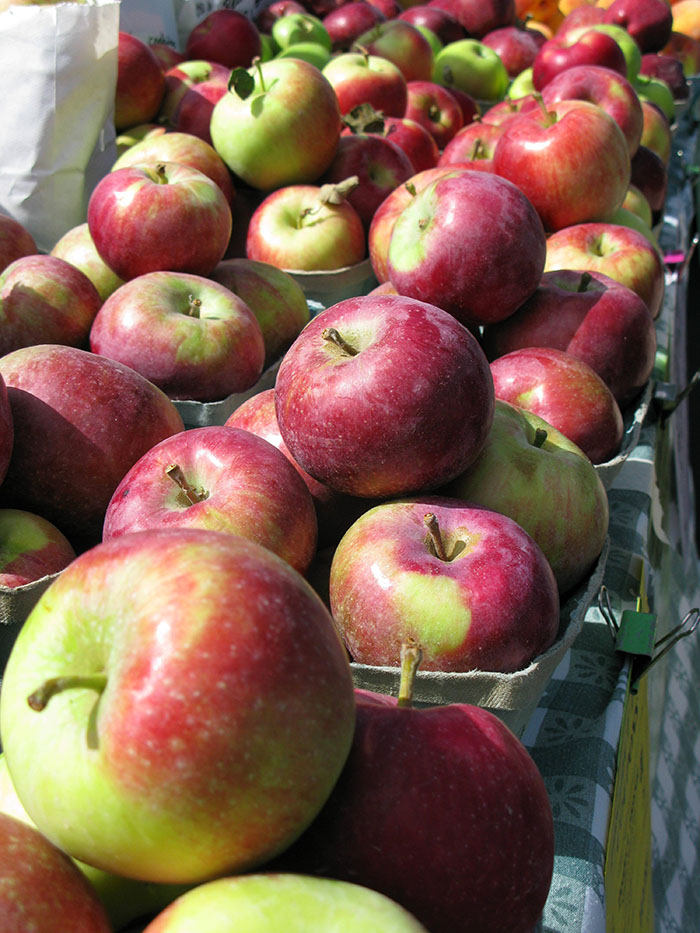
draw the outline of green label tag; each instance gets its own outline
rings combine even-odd
[[[651,658],[653,654],[655,639],[656,615],[625,609],[622,614],[616,639],[616,650],[633,655]]]

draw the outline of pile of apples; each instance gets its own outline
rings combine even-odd
[[[394,0],[275,0],[253,21],[232,9],[217,9],[196,26],[182,52],[120,33],[115,115],[120,156],[91,194],[85,220],[41,256],[27,229],[0,215],[0,597],[53,579],[18,632],[3,674],[0,701],[0,925],[4,931],[65,929],[101,933],[140,918],[148,933],[222,930],[532,931],[543,909],[554,868],[553,820],[544,781],[522,743],[492,713],[464,704],[412,706],[416,670],[517,672],[532,664],[560,635],[561,605],[596,565],[608,532],[608,501],[597,469],[620,453],[625,416],[651,378],[665,270],[653,230],[664,206],[675,109],[687,97],[686,75],[700,71],[700,29],[683,0],[535,3],[530,0],[438,0],[402,7]],[[369,263],[377,288],[326,307],[312,317],[295,271],[336,273]],[[399,698],[354,689],[351,662],[402,668]],[[240,395],[241,402],[224,422],[185,429],[178,402],[209,403]],[[275,388],[260,390],[261,376],[275,368]]]

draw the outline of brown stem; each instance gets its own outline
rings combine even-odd
[[[533,446],[540,448],[544,445],[548,435],[548,433],[545,428],[538,427],[535,432],[535,435],[533,441]]]
[[[591,273],[587,271],[582,273],[577,290],[578,294],[584,292],[587,288],[592,279]]]
[[[321,333],[322,339],[334,342],[335,344],[349,355],[353,356],[357,355],[359,351],[345,340],[335,327],[327,327]]]
[[[188,307],[185,313],[188,316],[199,318],[202,304],[201,299],[197,298],[190,294],[188,297]]]
[[[175,463],[168,465],[165,471],[168,476],[176,483],[183,492],[188,500],[193,505],[205,500],[209,495],[203,490],[189,483],[179,465]]]
[[[422,650],[419,644],[412,640],[402,644],[400,658],[400,682],[397,703],[398,707],[411,707],[416,675],[422,659]]]
[[[92,689],[101,694],[107,685],[107,676],[104,672],[91,675],[73,675],[59,676],[47,679],[41,686],[31,693],[27,699],[28,704],[32,710],[39,712],[43,710],[54,695],[66,689],[79,688]]]
[[[434,513],[427,513],[424,517],[424,522],[427,528],[437,556],[440,560],[444,561],[448,560],[437,518]]]

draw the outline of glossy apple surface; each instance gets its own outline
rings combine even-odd
[[[58,526],[77,548],[76,539],[99,540],[107,503],[122,477],[142,454],[161,439],[183,430],[182,418],[167,396],[132,369],[81,349],[55,345],[41,345],[17,350],[0,358],[0,372],[6,384],[14,426],[14,446],[7,474],[0,488],[0,502],[3,507],[14,507],[36,512]]]
[[[610,389],[588,364],[562,350],[540,347],[525,347],[502,356],[490,363],[497,397],[534,413],[556,428],[582,450],[594,464],[603,463],[613,458],[619,451],[622,442],[624,427],[620,409]]]
[[[375,7],[363,0],[353,0],[353,2],[346,2],[327,13],[323,18],[322,22],[331,40],[333,51],[348,51],[354,40],[379,22],[385,19],[384,15]]]
[[[664,0],[615,0],[606,9],[604,22],[623,27],[637,43],[643,53],[659,51],[669,40],[673,26],[673,14],[670,5]]]
[[[383,134],[395,145],[402,149],[409,158],[414,174],[434,167],[438,162],[440,151],[434,138],[425,126],[411,118],[406,116],[402,118],[385,118]]]
[[[545,555],[553,571],[560,593],[565,594],[582,581],[592,568],[605,543],[609,524],[609,509],[606,491],[594,466],[586,455],[558,430],[531,412],[497,398],[493,425],[486,443],[476,460],[468,469],[440,492],[445,495],[500,512],[516,521],[534,539]]]
[[[232,225],[231,208],[221,188],[201,171],[181,163],[156,161],[112,171],[100,180],[90,196],[87,213],[88,227],[98,253],[115,273],[125,280],[150,272],[165,270],[207,275],[223,257],[231,235]]]
[[[184,53],[187,59],[203,59],[219,63],[230,69],[250,66],[254,58],[261,54],[261,44],[258,29],[250,18],[238,10],[227,8],[220,8],[210,12],[193,27],[185,42]]]
[[[39,515],[18,509],[4,508],[0,510],[0,586],[12,588],[30,583],[63,570],[76,556],[72,545],[57,527]]]
[[[437,305],[469,326],[489,323],[507,317],[535,290],[543,270],[546,242],[541,220],[532,204],[516,185],[491,173],[468,170],[445,174],[424,188],[409,202],[395,222],[390,240],[387,263],[388,278],[401,294]]]
[[[524,70],[531,67],[545,39],[541,32],[516,25],[509,25],[493,30],[485,35],[481,41],[496,51],[503,62],[510,77],[514,78]]]
[[[535,91],[541,91],[557,75],[571,67],[593,65],[609,68],[626,77],[627,73],[627,63],[623,52],[619,45],[612,37],[600,32],[589,30],[578,36],[574,33],[561,36],[555,35],[541,46],[532,65],[532,78]]]
[[[509,83],[509,76],[505,66],[495,50],[473,38],[465,38],[446,44],[434,57],[432,80],[449,88],[454,87],[480,101],[492,103],[503,98]]]
[[[408,97],[406,116],[416,120],[426,127],[435,140],[441,151],[464,125],[464,120],[461,108],[454,97],[447,88],[428,79],[428,81],[412,81],[407,84]]]
[[[324,66],[322,73],[330,83],[336,95],[341,113],[346,115],[357,106],[366,102],[386,116],[403,117],[407,102],[407,81],[400,69],[392,62],[380,56],[349,51],[335,56]]]
[[[485,357],[472,334],[443,309],[401,296],[362,296],[341,301],[313,318],[284,357],[278,373],[275,390],[276,411],[281,434],[296,461],[315,478],[337,490],[362,497],[383,497],[434,487],[458,474],[475,456],[485,440],[493,415],[492,387]]]
[[[51,251],[50,255],[66,261],[78,269],[89,278],[97,290],[101,300],[104,301],[117,288],[125,282],[113,272],[98,253],[86,222],[68,230],[55,244]]]
[[[165,78],[158,59],[152,49],[138,37],[122,30],[118,34],[118,54],[115,96],[114,125],[117,131],[139,124],[151,121],[158,113],[165,91]]]
[[[402,644],[411,640],[422,648],[422,669],[458,672],[477,670],[512,672],[523,668],[553,643],[559,627],[559,602],[557,585],[547,559],[529,535],[508,516],[444,496],[432,496],[382,503],[364,513],[347,531],[335,550],[330,573],[330,604],[334,620],[353,660],[368,665],[399,666]],[[435,522],[435,530],[426,524],[427,515]]]
[[[306,486],[289,462],[272,444],[250,432],[228,426],[206,426],[179,433],[157,444],[144,454],[126,474],[114,492],[106,511],[103,533],[103,541],[133,532],[162,528],[201,528],[244,536],[273,551],[302,573],[306,571],[315,553],[317,538],[317,523],[311,496]]]
[[[221,64],[203,59],[188,59],[183,62],[173,66],[165,72],[166,89],[159,113],[159,117],[167,126],[172,127],[175,115],[180,102],[188,90],[200,83],[215,80],[227,82],[232,70]]]
[[[352,738],[355,712],[350,668],[327,609],[300,575],[272,552],[240,536],[200,530],[153,530],[104,542],[81,554],[39,599],[15,641],[2,683],[2,736],[7,765],[20,801],[37,826],[72,856],[119,875],[156,882],[193,883],[218,875],[249,870],[284,849],[302,832],[326,800],[346,758]]]

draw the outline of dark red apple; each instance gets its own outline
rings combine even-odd
[[[25,227],[9,215],[0,212],[0,272],[15,260],[25,256],[38,253],[38,247],[33,237]]]
[[[118,56],[114,119],[115,127],[118,131],[135,125],[150,122],[158,113],[165,91],[165,78],[158,59],[150,47],[140,39],[133,35],[121,30],[118,37]]]
[[[326,14],[322,21],[331,40],[333,51],[347,51],[358,36],[370,29],[376,24],[385,20],[384,16],[378,8],[363,0],[352,0],[352,2],[347,2]]]
[[[436,35],[443,45],[466,37],[465,29],[456,18],[445,10],[428,4],[418,3],[418,4],[405,7],[397,18],[407,21],[415,26],[421,26],[430,30]]]
[[[515,25],[501,27],[486,34],[481,41],[496,51],[503,62],[511,78],[515,77],[528,68],[532,67],[539,50],[546,40],[543,33],[534,29],[530,29]]]
[[[432,81],[424,80],[420,81],[408,81],[407,86],[407,103],[405,116],[417,121],[427,129],[433,137],[439,149],[442,151],[464,124],[464,117],[460,106],[456,99],[448,89]]]
[[[642,55],[640,70],[642,74],[661,79],[670,87],[675,101],[683,101],[689,98],[690,88],[683,69],[683,65],[679,59],[673,56],[659,53],[646,53]]]
[[[635,39],[642,53],[660,51],[668,41],[672,32],[673,20],[672,8],[666,0],[616,0],[607,7],[603,22],[621,26]]]
[[[255,57],[261,55],[261,42],[258,29],[250,18],[237,10],[226,8],[220,8],[208,13],[191,31],[186,41],[184,51],[186,58],[192,60],[204,60],[220,63],[230,69],[237,67],[249,67]]]

